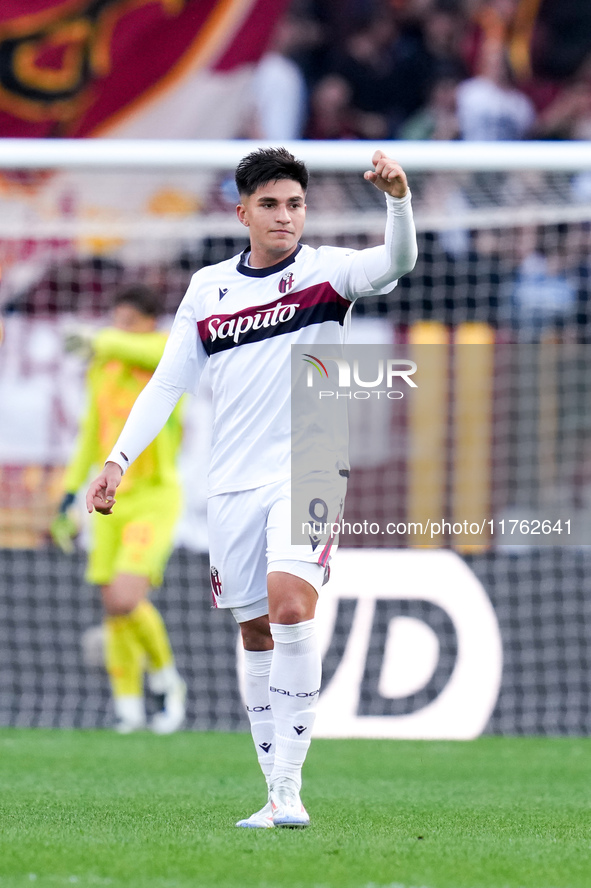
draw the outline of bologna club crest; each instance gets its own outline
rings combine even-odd
[[[211,566],[210,574],[211,582],[211,588],[213,600],[213,604],[217,607],[217,600],[221,597],[222,593],[222,584],[218,569],[214,566]]]
[[[280,293],[284,294],[290,291],[294,284],[294,277],[292,272],[288,272],[283,275],[279,283],[278,288]]]

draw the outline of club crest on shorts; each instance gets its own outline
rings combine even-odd
[[[215,566],[211,566],[210,573],[212,595],[214,600],[214,605],[217,601],[217,599],[221,597],[222,593],[222,582],[218,570]]]
[[[284,294],[290,291],[295,284],[293,272],[290,271],[285,273],[280,280],[278,285],[278,289],[281,294]]]

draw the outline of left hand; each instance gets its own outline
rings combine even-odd
[[[374,171],[365,171],[364,178],[380,190],[394,197],[400,198],[405,196],[408,191],[408,184],[406,176],[400,164],[388,157],[385,153],[378,149],[374,153],[372,160],[374,167]]]
[[[87,361],[91,359],[93,355],[93,341],[97,331],[89,325],[77,322],[72,322],[66,326],[63,332],[63,337],[64,349],[67,353],[76,355],[83,360]]]
[[[53,541],[65,554],[71,554],[75,551],[74,540],[78,533],[78,527],[76,522],[69,514],[72,505],[74,504],[76,495],[74,491],[67,491],[63,496],[56,515],[50,526],[50,534]]]
[[[50,527],[50,535],[55,545],[65,554],[73,554],[75,550],[74,539],[78,534],[78,527],[76,521],[66,513],[59,513],[52,521]]]

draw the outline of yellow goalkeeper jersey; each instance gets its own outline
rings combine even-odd
[[[87,374],[87,405],[81,424],[73,457],[66,471],[63,485],[66,491],[74,493],[85,483],[92,467],[101,466],[118,438],[136,398],[150,378],[162,355],[167,337],[165,333],[132,333],[108,327],[99,333],[93,342],[94,355]],[[130,494],[140,485],[179,485],[177,460],[182,434],[180,402],[158,436],[134,462],[126,472],[118,495]]]

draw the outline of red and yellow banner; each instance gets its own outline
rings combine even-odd
[[[127,122],[133,117],[132,135],[151,137],[167,136],[154,122],[162,115],[150,115],[150,106],[164,103],[186,83],[195,84],[194,100],[198,104],[197,86],[200,75],[208,74],[208,83],[216,77],[229,84],[239,69],[248,70],[265,51],[276,23],[287,7],[287,0],[4,0],[0,6],[0,137],[75,137],[125,134]],[[185,95],[184,106],[187,111],[187,133],[182,132],[183,104],[176,101],[171,136],[211,137],[211,121],[204,117],[202,133],[198,116]]]

